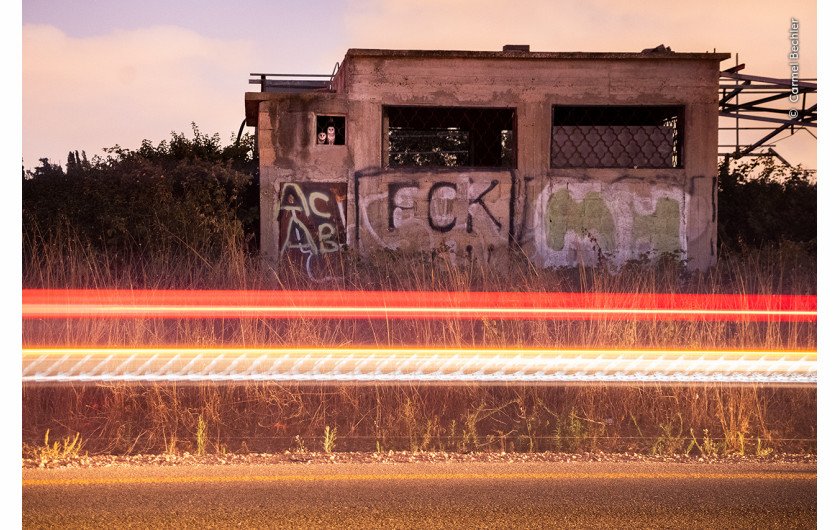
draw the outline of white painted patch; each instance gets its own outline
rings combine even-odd
[[[360,208],[361,220],[366,230],[381,247],[392,250],[396,250],[396,245],[391,246],[381,239],[373,228],[368,215],[368,209],[370,204],[377,201],[388,199],[388,193],[386,192],[370,195],[361,198],[358,207]],[[363,246],[363,244],[360,237],[360,246]]]

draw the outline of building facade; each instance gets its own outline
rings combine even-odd
[[[313,264],[349,247],[368,255],[378,249],[418,252],[440,251],[457,264],[471,260],[502,267],[512,253],[524,253],[537,267],[589,265],[605,259],[617,266],[629,260],[671,253],[687,261],[692,269],[708,269],[716,260],[716,182],[719,64],[729,53],[683,53],[655,50],[638,53],[531,53],[527,47],[511,46],[500,52],[368,50],[350,49],[329,83],[282,83],[245,96],[247,124],[256,128],[261,180],[261,249],[268,262],[276,266],[288,259]]]

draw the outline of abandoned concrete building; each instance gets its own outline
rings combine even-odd
[[[605,259],[618,266],[628,260],[674,253],[695,269],[706,269],[716,262],[716,178],[719,66],[729,53],[677,53],[660,49],[636,53],[531,53],[528,46],[505,46],[503,51],[413,51],[352,49],[326,80],[269,79],[270,74],[260,74],[261,91],[245,93],[246,123],[255,127],[260,163],[262,253],[275,267],[288,258],[308,263],[350,247],[366,255],[378,249],[418,252],[441,251],[459,264],[471,260],[502,266],[513,252],[523,254],[539,267],[589,265]]]

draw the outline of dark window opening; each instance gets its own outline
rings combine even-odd
[[[403,166],[460,167],[516,167],[515,109],[505,108],[423,107],[389,106],[383,108],[383,165],[391,167]]]
[[[551,168],[683,168],[684,106],[553,106],[551,150]]]
[[[345,123],[345,117],[341,116],[316,116],[316,145],[345,145],[346,138]]]

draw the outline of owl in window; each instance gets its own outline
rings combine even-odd
[[[317,136],[316,144],[326,144],[327,138],[327,134],[324,132],[319,132]]]
[[[333,126],[328,126],[326,136],[328,145],[334,145],[335,143],[335,127]]]

